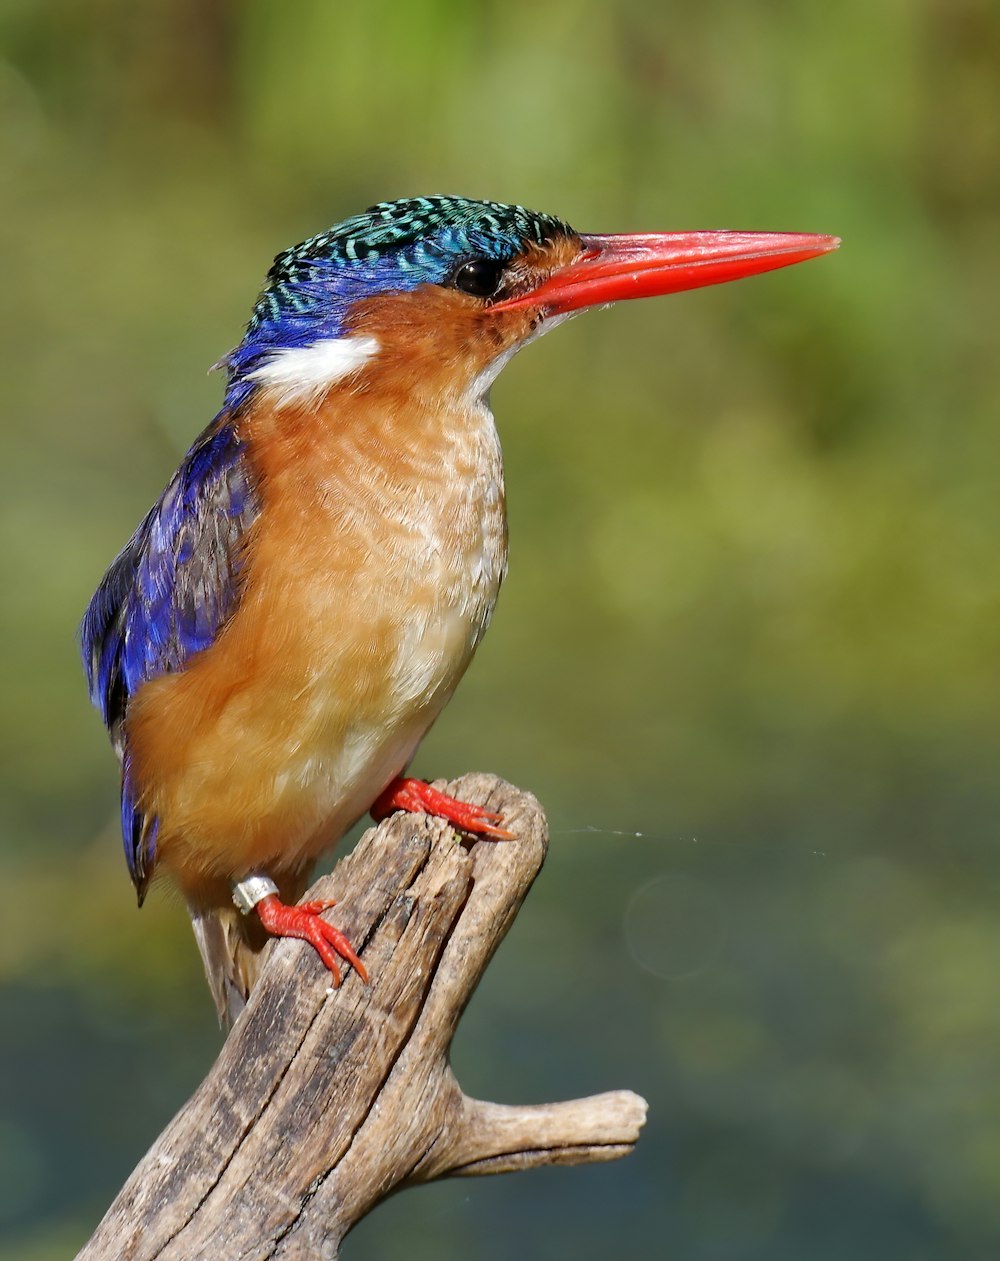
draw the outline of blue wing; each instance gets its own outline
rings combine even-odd
[[[129,869],[142,901],[155,861],[156,822],[137,808],[128,750],[122,726],[130,698],[145,681],[181,669],[193,654],[209,646],[238,603],[244,535],[258,514],[259,504],[244,447],[225,413],[194,444],[161,496],[107,572],[90,603],[81,626],[82,650],[92,701],[101,712],[122,761],[122,829]]]

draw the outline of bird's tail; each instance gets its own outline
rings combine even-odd
[[[215,1002],[220,1022],[225,1029],[231,1027],[243,1009],[262,965],[262,953],[268,939],[255,916],[244,916],[234,906],[201,911],[191,908],[193,930],[201,954],[209,987]]]

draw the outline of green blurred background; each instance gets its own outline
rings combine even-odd
[[[6,0],[0,11],[0,231],[3,237],[2,684],[0,971],[0,1261],[57,1261],[82,1243],[131,1166],[204,1074],[221,1042],[183,909],[162,892],[137,914],[115,828],[116,766],[82,686],[73,633],[94,584],[221,398],[205,369],[236,342],[272,255],[379,198],[442,191],[524,202],[590,231],[719,226],[836,232],[846,241],[839,255],[768,277],[582,318],[518,359],[493,391],[508,461],[512,570],[487,644],[415,764],[427,776],[490,768],[535,791],[551,813],[551,859],[465,1018],[454,1059],[468,1091],[528,1102],[629,1085],[649,1097],[652,1119],[634,1156],[617,1165],[445,1184],[394,1198],[348,1240],[346,1258],[675,1257],[699,1261],[990,1258],[1000,1255],[1000,781],[1000,454],[997,319],[1000,243],[1000,10],[989,0],[660,4],[647,0],[228,3],[224,0]]]

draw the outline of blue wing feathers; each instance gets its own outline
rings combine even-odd
[[[260,509],[243,442],[225,413],[196,441],[159,499],[109,569],[91,601],[81,627],[82,650],[92,701],[101,713],[122,759],[122,828],[129,868],[141,899],[155,860],[156,819],[147,819],[136,805],[137,791],[131,777],[127,745],[122,725],[130,698],[142,684],[161,675],[182,670],[191,656],[209,646],[238,604],[244,535]]]
[[[129,754],[126,748],[123,755],[121,797],[121,825],[126,858],[131,878],[137,891],[139,903],[141,907],[155,864],[158,821],[155,816],[148,816],[137,806],[137,792],[132,778]]]

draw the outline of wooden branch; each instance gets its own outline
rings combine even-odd
[[[310,949],[294,941],[275,942],[258,985],[207,1077],[136,1168],[76,1261],[299,1261],[336,1258],[340,1242],[354,1224],[394,1189],[444,1176],[496,1173],[541,1166],[614,1159],[631,1151],[644,1120],[646,1104],[630,1091],[535,1107],[508,1107],[466,1098],[449,1066],[449,1048],[460,1015],[544,860],[548,828],[536,799],[489,775],[469,775],[447,787],[450,793],[501,812],[518,839],[463,846],[448,825],[425,816],[396,814],[365,834],[354,851],[308,894],[341,900],[334,917],[362,952],[372,979],[367,987],[350,971],[337,991]]]

